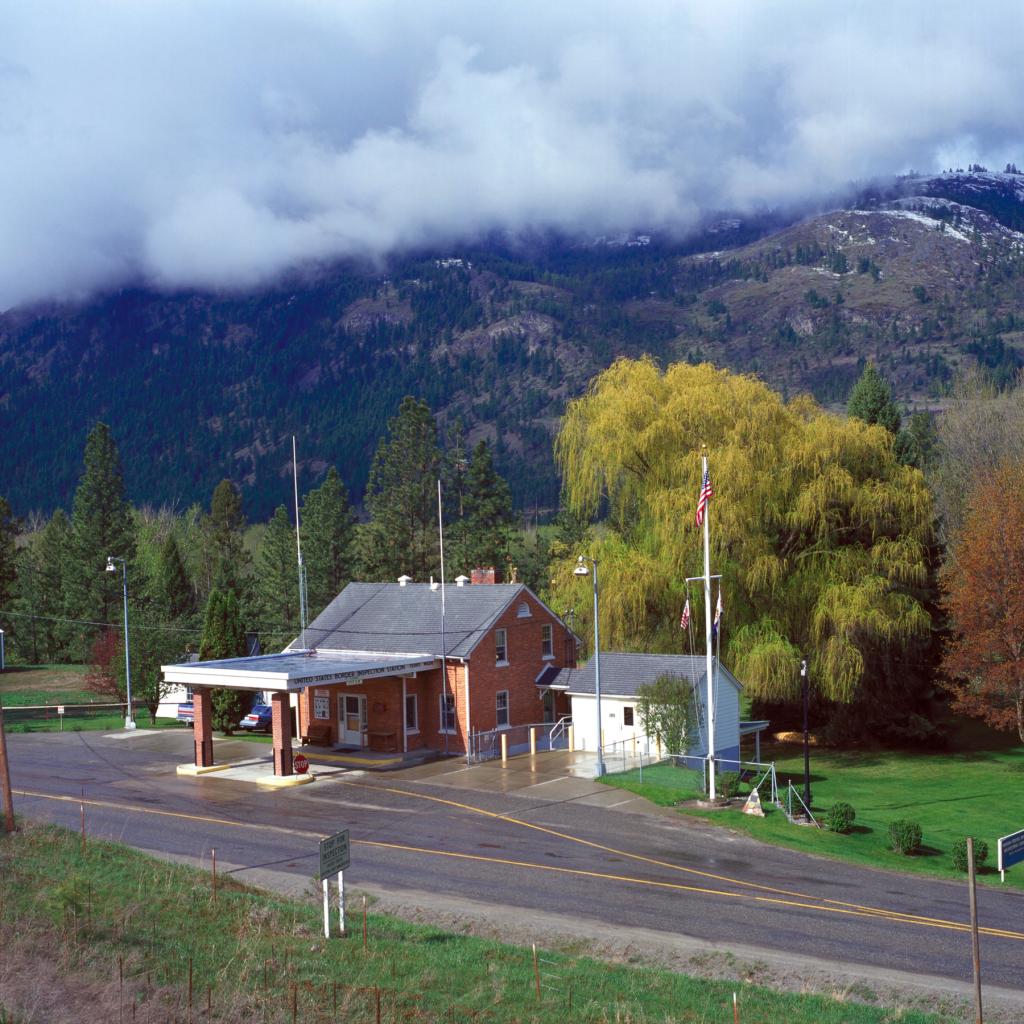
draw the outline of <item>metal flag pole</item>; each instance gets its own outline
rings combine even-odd
[[[301,548],[299,503],[297,479],[297,470],[296,437],[292,434],[293,462],[293,477],[298,574],[299,592],[299,606],[302,650],[307,650],[306,632],[308,616],[306,574]]]
[[[703,523],[704,561],[704,583],[706,636],[707,720],[708,750],[708,795],[710,800],[714,800],[716,796],[715,761],[714,756],[715,746],[712,627],[710,556],[709,523],[710,515],[710,501],[706,501],[704,505]],[[708,458],[706,444],[702,448],[702,491],[708,476]]]
[[[442,495],[442,485],[439,477],[437,482],[438,504],[439,545],[440,551],[441,575],[440,587],[441,593],[441,617],[442,683],[442,722],[444,734],[444,742],[445,754],[449,753],[449,731],[447,725],[448,706],[447,701],[447,677],[445,627],[445,582],[443,530]],[[467,751],[469,745],[467,735]]]

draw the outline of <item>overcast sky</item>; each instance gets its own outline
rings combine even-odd
[[[13,2],[0,10],[0,309],[36,299],[76,297],[130,281],[165,287],[249,288],[301,264],[350,254],[376,256],[419,243],[450,245],[485,230],[551,227],[595,233],[634,228],[687,230],[706,210],[745,210],[823,196],[851,182],[914,168],[929,171],[972,161],[1023,164],[1024,3],[1008,2],[749,0],[482,3],[478,0],[309,0]]]

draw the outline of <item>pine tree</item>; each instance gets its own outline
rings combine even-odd
[[[201,660],[213,660],[243,656],[248,652],[238,599],[233,591],[222,592],[215,590],[210,593],[206,608],[199,655]],[[211,692],[213,727],[231,736],[241,718],[242,704],[239,692],[234,690],[218,688]]]
[[[266,629],[272,633],[281,633],[287,642],[297,634],[299,626],[298,570],[294,531],[284,505],[277,507],[263,535],[257,561],[257,596]]]
[[[211,511],[204,524],[207,540],[211,582],[212,589],[234,592],[242,605],[247,606],[251,588],[251,559],[243,544],[243,534],[247,524],[243,511],[240,491],[230,479],[223,479],[214,490],[211,502]]]
[[[152,594],[155,607],[167,624],[187,626],[194,620],[197,608],[194,591],[188,577],[178,544],[172,532],[167,537],[161,548],[153,581]]]
[[[0,496],[0,617],[4,611],[12,608],[17,588],[18,573],[15,543],[15,538],[18,532],[18,524],[6,499]],[[17,632],[12,629],[11,620],[4,615],[2,628],[9,637]]]
[[[27,563],[37,575],[31,581],[23,577],[22,599],[31,605],[31,614],[38,616],[38,636],[43,656],[50,665],[68,660],[75,631],[72,625],[61,621],[67,614],[67,578],[71,557],[72,529],[71,524],[63,510],[57,509],[49,521],[32,544],[33,558]]]
[[[310,621],[343,589],[353,574],[354,517],[350,506],[347,492],[335,468],[331,467],[320,487],[308,493],[303,500],[302,521],[303,554],[307,572],[307,587]]]
[[[98,422],[87,438],[84,456],[84,471],[74,497],[66,577],[68,608],[71,617],[92,622],[109,623],[119,621],[122,598],[121,574],[105,572],[108,556],[123,558],[131,565],[135,552],[135,530],[126,498],[120,457],[109,427]],[[79,636],[76,653],[84,658],[92,631],[88,626]]]
[[[393,580],[404,573],[421,581],[440,570],[437,523],[437,484],[442,462],[434,419],[426,403],[407,396],[402,402],[397,415],[389,421],[387,437],[381,440],[372,462],[365,500],[370,519],[360,534],[360,561],[365,578],[372,580]]]
[[[464,499],[464,516],[457,524],[455,532],[455,558],[452,564],[464,573],[478,567],[502,567],[507,557],[510,531],[513,520],[510,490],[507,483],[496,471],[489,445],[482,439],[474,449],[466,475]]]
[[[847,414],[870,424],[879,424],[895,436],[899,432],[901,420],[900,414],[892,396],[891,388],[872,363],[868,363],[851,392],[847,407]]]

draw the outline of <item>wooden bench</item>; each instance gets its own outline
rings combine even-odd
[[[369,746],[371,750],[379,752],[390,752],[397,753],[399,749],[398,744],[398,734],[394,731],[377,731],[368,733]]]
[[[305,732],[300,738],[303,745],[332,746],[331,731],[331,727],[329,723],[316,721],[309,723]]]

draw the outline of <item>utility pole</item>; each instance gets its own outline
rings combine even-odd
[[[3,718],[3,710],[2,701],[0,701],[0,789],[2,793],[5,821],[5,829],[8,834],[13,833],[16,828],[9,768],[6,746],[6,741]]]
[[[969,881],[969,896],[973,971],[976,1011],[975,1024],[983,1024],[980,954],[977,911],[974,848],[974,841],[972,837],[966,837]]]

